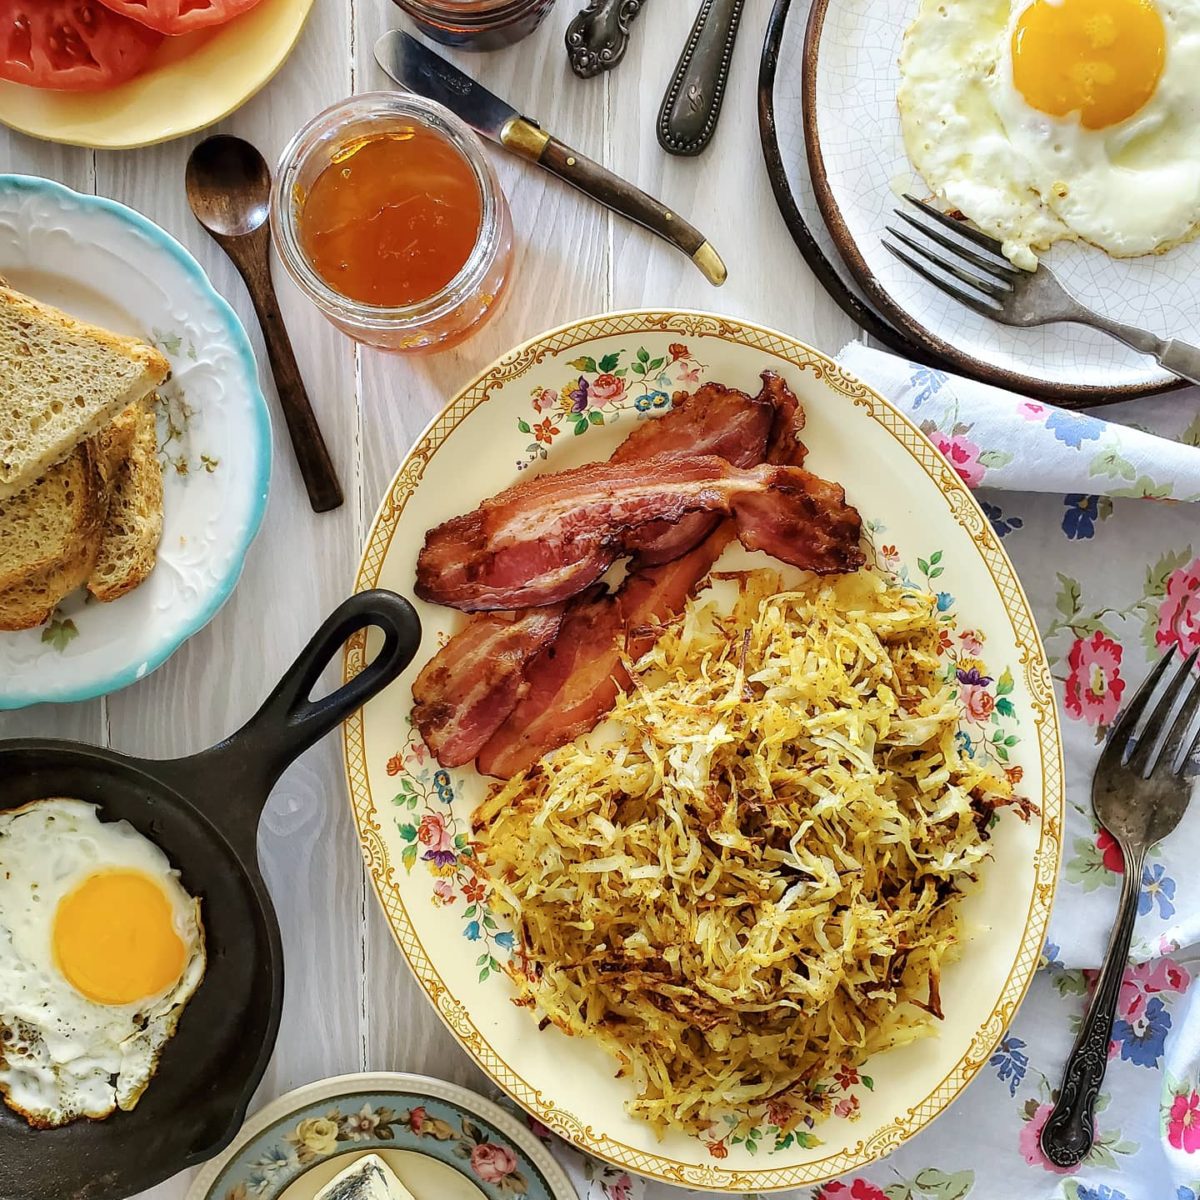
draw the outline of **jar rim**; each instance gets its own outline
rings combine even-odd
[[[298,130],[283,149],[276,171],[271,200],[272,231],[283,264],[299,287],[326,313],[369,329],[390,330],[408,326],[416,328],[445,315],[457,306],[461,293],[472,290],[488,275],[498,252],[502,200],[497,179],[478,135],[451,111],[433,100],[407,93],[378,91],[361,93],[327,107]],[[480,225],[473,248],[458,272],[440,289],[424,299],[404,305],[378,306],[358,301],[335,290],[316,271],[300,244],[294,194],[298,175],[311,156],[355,120],[371,117],[413,119],[443,135],[461,154],[474,173],[481,199]]]
[[[498,23],[503,24],[515,22],[545,4],[547,0],[499,0],[489,5],[487,0],[476,0],[476,6],[473,12],[464,12],[451,0],[396,0],[400,7],[420,18],[441,22],[451,22],[462,29],[476,26],[490,28]]]

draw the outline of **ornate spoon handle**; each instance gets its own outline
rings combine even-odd
[[[697,156],[706,147],[714,132],[721,109],[744,0],[702,0],[702,4],[663,100],[657,123],[657,135],[661,146],[671,155]]]
[[[628,44],[630,25],[641,9],[644,0],[590,0],[586,8],[577,14],[568,25],[565,39],[571,68],[579,78],[589,78],[615,67],[623,58]]]
[[[1118,997],[1127,962],[1136,916],[1145,851],[1143,847],[1122,847],[1125,871],[1117,921],[1109,941],[1102,970],[1078,1036],[1068,1058],[1057,1103],[1041,1131],[1040,1144],[1048,1159],[1058,1167],[1072,1167],[1081,1162],[1091,1149],[1094,1139],[1094,1108],[1097,1095],[1105,1074]]]

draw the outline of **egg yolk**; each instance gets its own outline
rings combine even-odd
[[[1012,39],[1014,85],[1032,107],[1044,113],[1059,117],[1078,112],[1083,127],[1094,130],[1110,127],[1132,116],[1152,97],[1163,71],[1166,49],[1165,27],[1153,0],[1034,0],[1020,15]]]
[[[115,869],[93,874],[60,900],[57,910],[53,933],[55,955],[60,971],[75,989],[94,1002],[106,1005],[126,1005],[161,994],[181,976],[186,962],[186,948],[174,925],[172,906],[161,885],[152,877],[137,870]]]

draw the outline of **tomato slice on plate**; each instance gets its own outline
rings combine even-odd
[[[117,14],[93,0],[0,0],[0,78],[40,88],[76,91],[101,90],[124,82],[140,72],[163,39],[161,34]]]
[[[256,5],[261,0],[100,0],[104,5],[114,11],[137,21],[163,34],[178,35],[225,23]]]

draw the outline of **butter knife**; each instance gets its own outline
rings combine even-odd
[[[407,33],[393,30],[381,36],[375,44],[375,57],[385,72],[400,86],[444,105],[474,129],[511,152],[537,164],[611,210],[639,224],[689,256],[712,285],[720,286],[728,275],[723,261],[703,234],[657,200],[561,142]]]

